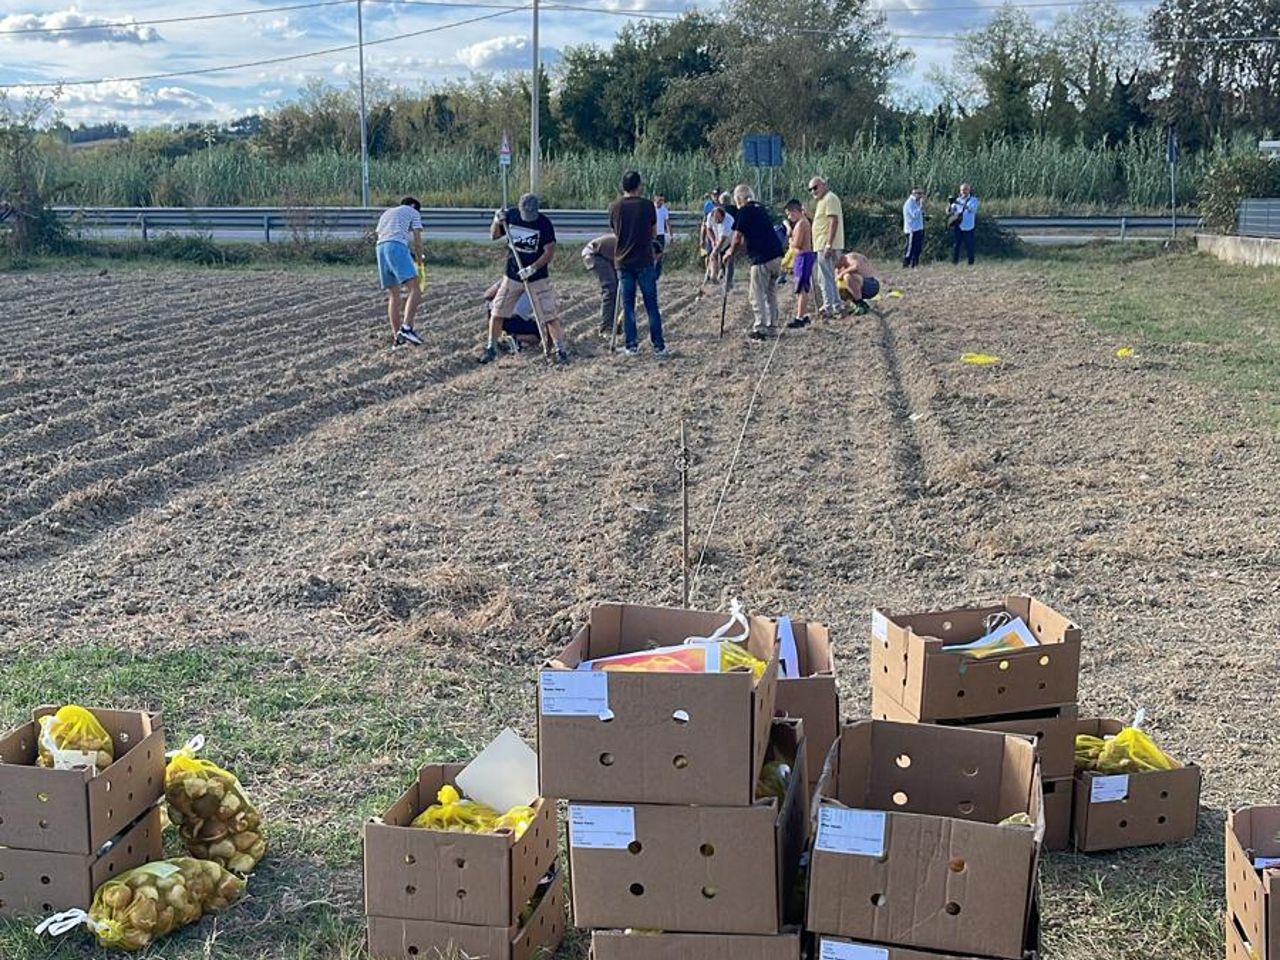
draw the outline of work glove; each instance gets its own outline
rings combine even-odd
[[[519,270],[518,273],[519,279],[526,282],[533,274],[537,272],[537,268],[533,266],[526,266]]]
[[[506,210],[499,208],[494,210],[494,221],[501,223],[506,223]]]

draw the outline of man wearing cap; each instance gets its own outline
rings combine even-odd
[[[536,195],[528,193],[521,196],[516,207],[496,211],[491,227],[491,239],[508,238],[508,255],[505,275],[494,298],[489,327],[487,344],[478,361],[484,365],[497,359],[496,343],[503,331],[504,323],[512,318],[514,310],[526,286],[537,318],[541,321],[554,344],[557,363],[564,364],[568,362],[564,333],[558,318],[554,293],[550,283],[548,268],[556,250],[556,237],[553,222],[539,211],[539,201]]]
[[[611,233],[606,233],[588,242],[582,250],[581,255],[585,267],[594,274],[600,285],[601,307],[599,334],[606,338],[612,336],[616,321],[617,307],[618,275],[614,263],[617,247],[617,237]]]

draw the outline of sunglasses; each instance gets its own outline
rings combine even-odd
[[[819,185],[813,184],[808,187],[809,192],[815,192],[819,189]]]

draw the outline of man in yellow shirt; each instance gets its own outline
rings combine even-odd
[[[838,316],[841,311],[841,302],[836,283],[836,263],[843,254],[845,242],[843,212],[840,198],[828,188],[825,178],[815,175],[810,181],[808,187],[816,202],[813,219],[813,246],[818,255],[816,264],[822,303],[820,313],[829,317]]]

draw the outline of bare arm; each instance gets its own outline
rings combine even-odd
[[[528,266],[535,272],[549,266],[553,259],[557,244],[553,242],[546,245],[541,256]]]
[[[423,241],[423,231],[420,229],[413,229],[413,247],[415,258],[420,262],[425,262],[425,257]]]
[[[837,232],[839,219],[836,215],[832,214],[827,217],[829,222],[827,243],[824,249],[829,251],[833,249],[834,242],[834,238]]]
[[[505,235],[505,223],[496,216],[495,216],[491,224],[490,237],[493,241]]]

